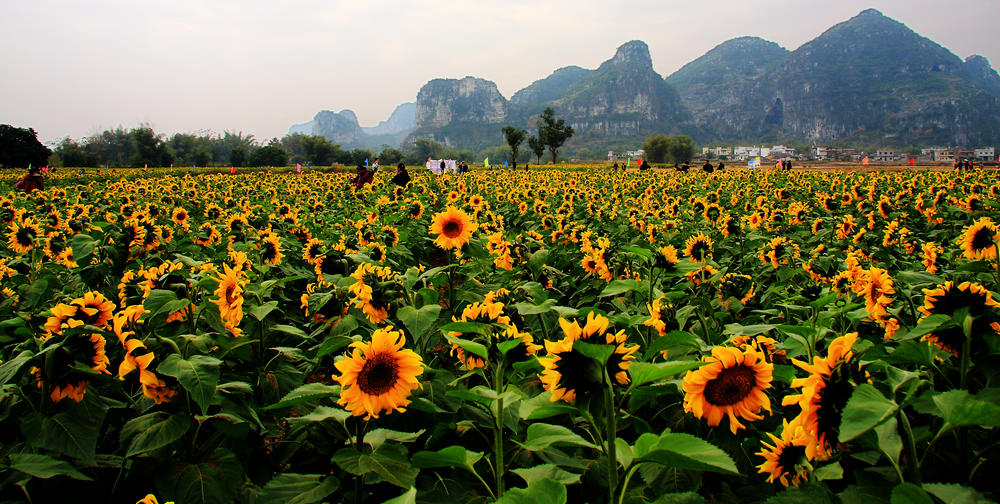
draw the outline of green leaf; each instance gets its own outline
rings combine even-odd
[[[270,480],[264,488],[257,501],[258,504],[313,504],[321,502],[339,488],[339,482],[336,477],[314,474],[281,473]]]
[[[235,502],[237,493],[245,478],[241,461],[231,452],[221,447],[196,462],[177,461],[167,464],[158,472],[157,481],[158,493],[168,496],[175,502],[187,504],[221,504]]]
[[[69,463],[42,454],[20,453],[14,453],[9,455],[11,461],[10,468],[11,468],[37,478],[46,479],[56,476],[63,475],[81,481],[92,481],[91,478],[81,473]]]
[[[514,305],[520,315],[536,315],[545,313],[551,311],[558,301],[555,299],[546,299],[540,304],[534,304],[523,302],[517,303]]]
[[[593,343],[578,340],[573,343],[573,350],[583,355],[595,360],[601,364],[602,366],[606,364],[610,356],[614,354],[616,348],[614,345]]]
[[[558,466],[554,464],[544,464],[528,468],[515,469],[511,471],[524,479],[529,486],[535,482],[548,480],[557,482],[563,485],[571,485],[579,482],[582,475],[569,472],[562,469]]]
[[[624,279],[622,280],[615,280],[609,283],[600,294],[599,297],[603,298],[604,297],[619,295],[639,289],[642,284],[634,279]]]
[[[567,501],[567,491],[565,486],[555,481],[547,480],[541,480],[529,485],[524,489],[517,488],[509,489],[503,496],[496,500],[496,504],[565,504]]]
[[[339,396],[340,390],[340,386],[327,385],[318,382],[314,382],[300,386],[289,392],[278,402],[263,408],[265,411],[289,407],[306,402],[312,401],[326,397]]]
[[[735,336],[751,336],[764,334],[776,328],[776,325],[768,324],[761,324],[745,326],[737,323],[730,323],[725,326],[723,334]]]
[[[292,424],[303,423],[317,423],[333,419],[339,423],[344,424],[347,418],[351,417],[351,413],[341,408],[331,407],[320,405],[312,412],[306,415],[294,417],[289,417],[285,420]]]
[[[157,371],[165,375],[174,377],[187,390],[191,397],[200,407],[202,414],[207,414],[208,409],[215,394],[219,379],[219,367],[222,361],[218,359],[202,355],[194,355],[189,359],[185,360],[178,354],[171,354],[157,366]]]
[[[894,416],[887,421],[876,427],[875,431],[877,435],[880,450],[888,456],[894,467],[899,468],[899,459],[903,446],[902,440],[898,430],[898,422]]]
[[[303,340],[310,339],[310,336],[304,331],[300,328],[294,326],[281,324],[276,324],[270,327],[270,331],[284,334],[296,337]]]
[[[169,445],[183,436],[190,427],[190,418],[182,413],[173,414],[168,417],[162,412],[155,412],[135,418],[124,424],[119,435],[121,444],[125,445],[130,439],[129,447],[125,456],[130,457],[152,451]]]
[[[396,313],[397,318],[401,321],[413,337],[418,340],[430,329],[437,320],[441,310],[441,306],[436,304],[429,304],[417,309],[411,306],[404,306],[398,309]]]
[[[977,399],[964,390],[952,390],[940,393],[933,396],[933,401],[939,411],[938,415],[946,421],[946,425],[942,430],[947,430],[954,427],[969,426],[996,427],[1000,426],[1000,405],[990,402]]]
[[[854,439],[877,426],[894,414],[898,406],[892,401],[886,398],[872,385],[865,383],[858,386],[853,393],[843,412],[841,421],[839,438],[840,442],[847,442]]]
[[[817,469],[814,473],[815,478],[820,481],[831,480],[840,480],[843,476],[843,468],[839,462],[833,462]]]
[[[932,483],[924,483],[923,489],[938,498],[947,504],[989,504],[993,502],[974,489],[956,484]]]
[[[942,314],[935,314],[929,316],[912,329],[905,334],[897,334],[891,339],[898,341],[905,341],[921,337],[934,331],[943,325],[951,322],[951,316]]]
[[[630,365],[628,372],[631,378],[633,386],[638,386],[676,376],[687,371],[701,367],[705,363],[697,361],[669,361],[660,363],[651,363],[635,362]]]
[[[405,449],[397,445],[383,445],[381,448],[371,453],[362,453],[353,448],[344,448],[336,452],[333,457],[333,461],[344,470],[355,475],[362,475],[372,473],[376,474],[388,482],[405,489],[412,487],[418,473],[418,469],[413,468],[408,461]]]
[[[904,482],[893,488],[891,496],[890,504],[934,504],[933,499],[921,488],[911,483]]]
[[[91,235],[85,234],[75,234],[70,241],[70,246],[72,249],[75,262],[82,265],[89,264],[94,249],[98,243]]]
[[[45,278],[38,278],[23,291],[25,302],[27,308],[35,308],[48,296],[44,296],[49,292],[49,281]]]
[[[413,454],[411,461],[414,467],[421,469],[447,467],[461,469],[465,469],[471,472],[475,473],[474,464],[480,460],[484,455],[480,452],[473,452],[468,450],[461,446],[451,446],[437,451],[421,451]]]
[[[532,451],[541,451],[553,445],[574,445],[592,448],[597,448],[597,447],[569,429],[565,427],[556,425],[541,423],[534,423],[528,426],[525,443],[519,443],[525,450]]]
[[[417,491],[415,487],[411,487],[408,491],[401,495],[383,502],[383,504],[416,504],[416,499]]]
[[[483,344],[460,338],[448,336],[447,340],[461,347],[465,351],[484,359],[488,359],[488,353],[487,349]],[[446,326],[441,328],[444,331],[448,330]],[[457,323],[460,324],[470,324],[468,323]],[[450,326],[455,324],[449,324]]]
[[[25,350],[14,357],[0,365],[0,385],[8,383],[9,380],[15,376],[23,365],[29,361],[34,355],[31,351]]]
[[[81,403],[72,405],[65,411],[49,417],[39,412],[34,412],[21,417],[21,430],[29,444],[34,448],[43,449],[89,461],[95,458],[97,441],[106,408],[86,399]]]
[[[421,429],[416,432],[405,432],[380,428],[369,431],[364,438],[364,443],[368,445],[372,446],[373,450],[378,450],[389,440],[401,443],[411,443],[416,441],[425,431],[425,429]]]
[[[274,300],[275,301],[270,301],[261,305],[252,307],[249,311],[248,314],[252,317],[258,321],[263,321],[271,312],[277,308],[278,301]]]
[[[150,319],[161,313],[165,313],[170,309],[165,307],[170,304],[179,301],[178,297],[174,291],[162,289],[153,289],[143,302],[143,307],[151,313],[143,314],[143,319]]]
[[[739,472],[730,456],[716,446],[695,436],[684,433],[666,433],[657,437],[651,434],[644,434],[640,438],[647,438],[641,445],[637,440],[635,447],[635,463],[646,462],[653,462],[665,465],[673,468],[716,472],[726,474],[738,475]]]
[[[451,322],[440,327],[440,330],[446,334],[449,332],[472,333],[487,334],[494,330],[494,327],[490,324],[474,322]]]
[[[833,502],[830,493],[824,485],[814,484],[801,485],[803,486],[789,488],[782,492],[766,500],[766,504],[829,504]]]

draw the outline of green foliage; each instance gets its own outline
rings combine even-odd
[[[547,148],[552,157],[551,161],[555,164],[558,151],[565,142],[574,135],[574,130],[571,126],[567,125],[563,119],[555,119],[555,112],[551,107],[547,107],[540,116],[538,122],[538,141]]]
[[[659,134],[649,137],[643,145],[642,149],[645,153],[646,158],[653,163],[663,163],[666,159],[670,146],[670,139],[665,135]]]
[[[521,144],[527,136],[527,130],[519,130],[509,125],[502,128],[503,133],[511,151],[511,155],[510,159],[517,163],[519,148]]]
[[[37,140],[37,133],[31,128],[21,128],[4,124],[0,128],[0,167],[7,168],[26,168],[30,164],[37,167],[45,166],[51,151]]]

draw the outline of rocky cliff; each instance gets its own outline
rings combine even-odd
[[[434,79],[423,86],[417,94],[416,111],[416,122],[419,128],[439,128],[450,124],[467,122],[480,123],[500,123],[506,119],[508,108],[508,101],[498,92],[495,82],[468,76],[462,79]]]
[[[556,70],[550,76],[535,81],[530,85],[516,92],[511,98],[511,103],[517,105],[536,105],[551,102],[564,97],[571,86],[590,75],[594,71],[575,66],[567,66]]]
[[[1000,97],[988,90],[992,79],[980,60],[965,63],[946,49],[871,8],[830,29],[786,56],[760,42],[737,44],[750,51],[745,54],[731,48],[735,41],[726,42],[669,77],[692,112],[693,124],[704,133],[698,141],[749,141],[786,140],[823,143],[839,141],[867,145],[985,144],[1000,139]],[[712,85],[693,77],[690,68],[741,69],[742,78],[727,77]],[[749,58],[755,60],[756,72],[739,66]],[[967,76],[969,72],[978,75],[979,85]]]

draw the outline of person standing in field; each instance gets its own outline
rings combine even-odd
[[[34,167],[29,167],[28,171],[22,179],[15,184],[16,189],[22,191],[27,194],[36,189],[44,189],[44,180],[38,168]]]
[[[702,167],[702,170],[707,173],[711,173],[715,170],[713,166],[707,158],[705,162]]]
[[[400,162],[397,166],[397,172],[391,180],[394,184],[401,187],[405,187],[410,182],[411,178],[408,172],[404,163]]]

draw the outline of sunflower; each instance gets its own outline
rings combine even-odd
[[[23,221],[19,223],[17,222],[12,222],[8,228],[8,247],[18,254],[25,254],[35,246],[35,240],[43,235],[39,227],[31,221]]]
[[[843,411],[855,388],[854,382],[861,380],[861,368],[852,366],[851,361],[853,357],[852,347],[857,340],[859,333],[849,333],[835,339],[829,346],[826,358],[815,356],[812,364],[792,359],[793,364],[810,374],[807,378],[794,378],[790,387],[801,389],[801,394],[790,394],[783,397],[782,405],[787,406],[797,404],[802,411],[790,424],[801,427],[811,439],[806,448],[806,456],[810,459],[827,459],[837,439]]]
[[[189,229],[189,214],[183,207],[177,207],[173,209],[171,217],[173,222],[177,225],[180,226],[186,230]]]
[[[418,220],[422,217],[424,210],[423,204],[419,200],[411,202],[407,212],[410,217],[414,220]]]
[[[963,257],[972,260],[988,260],[997,258],[996,242],[1000,242],[1000,228],[988,217],[982,217],[964,229],[958,241],[963,253]]]
[[[435,215],[429,229],[429,233],[438,235],[434,243],[442,249],[461,249],[468,241],[478,226],[465,211],[449,206],[446,210]]]
[[[689,238],[685,244],[685,255],[689,257],[696,262],[703,263],[711,260],[713,256],[712,252],[713,242],[709,237],[700,232],[698,234]]]
[[[248,282],[243,272],[238,269],[230,268],[229,264],[223,264],[224,270],[223,274],[216,278],[218,286],[214,293],[217,298],[210,301],[219,307],[221,318],[234,337],[242,336],[242,330],[238,327],[243,317],[243,297],[244,287]]]
[[[807,461],[806,450],[811,438],[805,434],[801,426],[788,424],[787,420],[783,422],[783,428],[780,438],[770,433],[766,433],[775,444],[771,445],[762,441],[762,450],[756,454],[764,458],[765,462],[757,466],[759,473],[768,475],[767,482],[779,482],[785,487],[792,485],[797,487],[808,476],[806,466],[803,462]]]
[[[764,266],[770,265],[773,269],[777,269],[782,265],[789,265],[800,257],[800,251],[799,246],[784,236],[773,238],[766,244],[758,250],[758,257]]]
[[[565,337],[558,342],[544,341],[548,356],[536,358],[544,370],[539,376],[544,389],[551,391],[551,402],[559,401],[574,402],[577,397],[587,396],[603,387],[606,374],[613,384],[626,385],[630,382],[627,371],[635,357],[639,345],[627,345],[624,329],[614,333],[607,332],[610,322],[606,317],[590,312],[582,328],[578,321],[570,322],[560,317],[559,322]],[[575,341],[614,346],[614,350],[602,370],[599,362],[573,349]]]
[[[922,263],[926,272],[933,274],[938,272],[937,260],[939,256],[943,251],[940,247],[933,242],[924,242],[921,247]]]
[[[856,227],[854,216],[846,213],[836,227],[836,235],[838,239],[846,239],[852,235]]]
[[[154,494],[148,494],[144,497],[135,503],[137,504],[160,504]],[[163,504],[174,504],[174,501],[164,502]]]
[[[105,352],[106,339],[101,335],[96,333],[88,334],[77,334],[70,335],[63,339],[59,347],[54,350],[51,355],[52,362],[51,367],[47,361],[45,373],[36,367],[31,372],[36,376],[38,388],[44,390],[46,384],[42,377],[51,370],[53,376],[45,376],[45,380],[50,380],[50,398],[53,403],[58,402],[67,397],[81,403],[89,383],[88,375],[74,369],[78,362],[98,373],[109,374],[107,367],[111,364]]]
[[[994,300],[991,293],[978,283],[965,282],[956,286],[953,282],[949,281],[932,289],[924,289],[925,298],[924,303],[918,310],[923,314],[918,323],[930,316],[938,314],[952,316],[960,309],[968,308],[968,316],[972,318],[971,335],[984,335],[989,327],[1000,334],[1000,319],[996,310],[1000,304]],[[962,327],[957,326],[943,329],[935,329],[933,333],[927,334],[924,339],[957,357],[961,354],[966,338]],[[973,342],[977,343],[981,340],[975,337]]]
[[[369,249],[368,254],[371,259],[375,261],[380,263],[385,261],[386,257],[386,251],[385,246],[378,242],[370,242],[368,245]]]
[[[852,289],[856,294],[864,296],[866,306],[866,310],[873,320],[880,321],[889,316],[887,309],[888,305],[892,303],[892,298],[888,296],[895,293],[893,279],[886,270],[874,267],[867,270],[863,270],[856,280]]]
[[[221,236],[217,229],[209,222],[203,222],[192,240],[199,245],[205,247],[212,245],[213,243],[217,244],[221,242]]]
[[[730,298],[737,298],[741,304],[745,305],[755,294],[755,284],[750,276],[736,273],[728,273],[720,279],[718,287],[718,298],[723,301],[727,301]]]
[[[343,406],[355,416],[365,415],[365,420],[376,418],[382,413],[390,414],[394,411],[404,412],[406,407],[410,402],[408,398],[413,390],[422,387],[416,377],[423,373],[423,359],[410,349],[403,349],[405,338],[401,332],[386,327],[377,329],[372,335],[370,343],[358,342],[352,343],[353,353],[334,364],[341,375],[332,377],[341,385],[342,389],[338,403]]]
[[[274,266],[280,265],[284,255],[282,252],[279,236],[272,232],[266,232],[260,242],[262,257],[263,262],[269,265]]]
[[[314,238],[309,238],[307,242],[303,245],[302,259],[313,266],[322,253],[323,243],[321,240]]]
[[[652,327],[656,329],[660,336],[665,336],[667,323],[664,319],[663,312],[667,309],[672,309],[672,305],[667,302],[665,297],[662,296],[654,300],[652,304],[647,303],[647,309],[650,314],[650,318],[645,321],[643,325]]]
[[[390,248],[394,247],[398,244],[399,240],[399,236],[398,231],[395,227],[389,226],[385,226],[381,228],[383,241],[382,242],[386,248]]]
[[[724,416],[728,416],[730,430],[734,434],[744,426],[736,416],[752,422],[764,418],[759,413],[762,408],[771,413],[770,400],[764,391],[771,387],[773,364],[766,362],[762,355],[752,348],[744,350],[729,347],[717,346],[712,349],[712,356],[703,356],[702,361],[707,363],[697,370],[688,371],[683,380],[683,388],[685,395],[683,402],[684,411],[693,413],[697,418],[705,418],[710,426],[718,426]]]
[[[676,248],[672,245],[667,245],[659,249],[658,253],[654,259],[654,263],[656,267],[668,272],[674,270],[679,261]]]
[[[388,316],[388,308],[391,301],[389,288],[386,284],[392,282],[395,276],[391,269],[370,263],[361,263],[351,275],[357,281],[348,288],[354,297],[354,306],[361,309],[372,323],[380,325]]]

